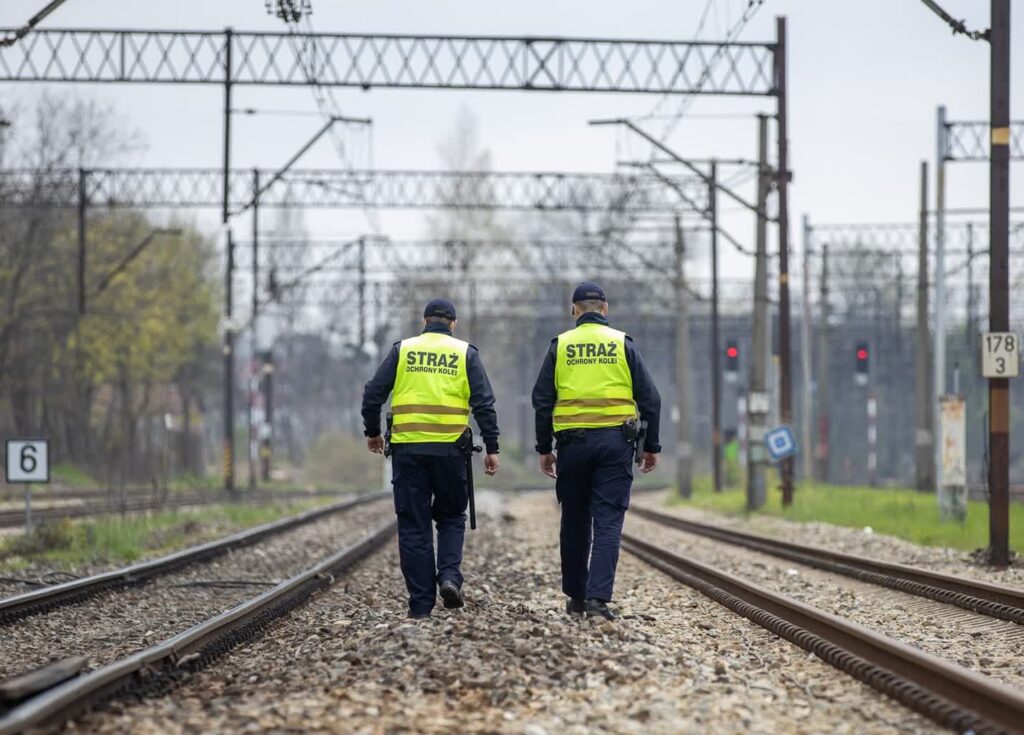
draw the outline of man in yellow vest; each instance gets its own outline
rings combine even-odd
[[[586,281],[574,289],[572,311],[577,326],[553,339],[531,396],[535,410],[537,445],[542,473],[556,479],[556,495],[561,507],[560,543],[563,592],[568,596],[566,608],[569,614],[615,619],[608,607],[612,595],[624,516],[629,504],[636,441],[642,441],[640,471],[646,473],[656,468],[659,451],[660,396],[640,353],[627,334],[609,327],[607,298],[599,285]],[[557,456],[552,450],[552,436],[557,444]],[[645,435],[640,430],[641,422],[647,425]]]
[[[364,390],[362,412],[369,451],[383,454],[385,444],[380,425],[380,409],[391,393],[392,424],[390,437],[394,498],[398,527],[400,562],[409,595],[409,617],[429,618],[439,592],[446,608],[461,608],[464,604],[461,567],[469,486],[467,455],[464,449],[471,411],[479,427],[486,450],[485,473],[493,476],[498,470],[498,429],[493,392],[476,347],[451,336],[457,324],[455,306],[447,299],[433,299],[424,310],[424,331],[418,336],[396,342]],[[434,556],[432,520],[437,530],[437,552]]]

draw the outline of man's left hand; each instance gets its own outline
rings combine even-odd
[[[654,470],[658,464],[659,454],[643,451],[642,460],[640,466],[640,470],[642,474],[646,474]]]
[[[379,435],[375,437],[367,437],[367,446],[370,452],[377,454],[383,454],[384,448],[384,438]]]
[[[497,473],[499,466],[499,455],[495,453],[496,454],[487,454],[484,461],[485,474],[489,476],[493,476]]]

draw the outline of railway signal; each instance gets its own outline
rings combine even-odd
[[[725,376],[728,382],[736,382],[739,370],[739,360],[740,352],[736,340],[726,340],[725,355]]]
[[[860,342],[856,344],[855,353],[855,380],[858,385],[866,385],[868,381],[868,377],[870,364],[870,352],[868,343],[864,342]]]

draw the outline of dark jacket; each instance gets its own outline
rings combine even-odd
[[[633,395],[641,419],[648,422],[644,451],[660,453],[659,432],[661,401],[660,396],[641,354],[628,334],[625,341],[626,356],[633,383]],[[542,455],[552,452],[553,429],[552,420],[554,406],[557,398],[555,384],[555,367],[558,337],[551,342],[533,390],[532,401],[535,411],[536,451]],[[608,326],[608,321],[598,313],[588,312],[578,318],[576,324],[597,323]]]
[[[495,397],[477,349],[470,344],[467,349],[466,368],[470,391],[470,406],[488,454],[497,453],[499,432],[495,407]],[[380,412],[394,386],[399,358],[400,342],[396,342],[364,389],[362,405],[364,432],[367,437],[375,437],[381,434]],[[439,455],[446,455],[458,452],[453,443],[439,442],[394,444],[391,449],[413,453]],[[451,335],[450,329],[441,324],[429,324],[423,332],[436,332]]]

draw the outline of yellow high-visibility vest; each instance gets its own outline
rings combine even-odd
[[[585,323],[558,336],[555,369],[556,402],[553,413],[553,431],[580,428],[596,428],[620,425],[637,416],[636,404],[633,398],[633,383],[625,352],[625,333],[597,323]]]
[[[428,332],[400,342],[399,358],[393,390],[391,411],[393,415],[391,442],[395,444],[429,442],[455,442],[468,426],[470,389],[466,364],[468,343],[443,333]]]

